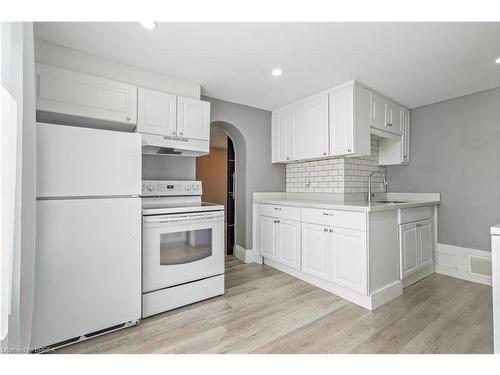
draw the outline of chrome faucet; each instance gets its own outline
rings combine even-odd
[[[368,203],[371,204],[372,202],[372,196],[375,194],[372,194],[371,187],[372,183],[371,182],[372,176],[376,174],[380,174],[382,176],[383,180],[383,184],[386,188],[386,193],[387,191],[388,181],[386,175],[382,172],[378,170],[370,173],[368,180]]]

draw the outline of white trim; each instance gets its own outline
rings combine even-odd
[[[234,256],[244,263],[252,263],[262,264],[262,257],[258,254],[256,254],[253,250],[249,249],[246,249],[239,245],[235,244],[233,250],[233,252]]]
[[[483,276],[471,272],[470,267],[470,260],[471,256],[487,259],[491,261],[491,252],[475,249],[440,243],[438,243],[436,253],[436,268],[434,272],[457,278],[490,286],[492,285],[492,280],[491,276]]]
[[[369,310],[373,310],[391,300],[403,294],[403,290],[401,281],[396,281],[374,292],[370,295],[364,295],[333,283],[305,273],[301,271],[292,268],[270,259],[264,257],[264,263],[269,266],[279,270],[329,292],[349,301]]]

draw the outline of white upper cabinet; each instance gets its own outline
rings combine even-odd
[[[402,150],[402,163],[405,164],[409,164],[410,160],[410,112],[408,109],[404,109],[403,114],[403,119],[402,140],[401,144]]]
[[[289,111],[280,111],[272,114],[272,163],[286,162],[290,160],[290,146],[289,115]]]
[[[177,99],[177,136],[193,139],[206,140],[208,141],[210,136],[210,103],[203,101],[179,96]]]
[[[326,94],[300,103],[290,108],[291,154],[292,160],[309,159],[322,157],[328,155],[328,95]]]
[[[402,131],[403,117],[403,107],[391,101],[387,101],[387,105],[386,122],[385,127],[386,125],[386,131],[399,135],[401,135]]]
[[[36,80],[37,84],[36,97],[36,110],[47,112],[89,118],[99,120],[131,124],[137,124],[137,86],[93,76],[55,67],[41,64],[36,64]]]
[[[370,125],[375,128],[386,131],[386,114],[387,100],[381,96],[377,94],[372,92],[370,95]]]
[[[143,88],[139,88],[138,93],[138,111],[137,132],[144,133],[168,136],[177,136],[177,129],[176,108],[177,96],[172,94],[162,92]]]
[[[370,124],[373,128],[397,135],[401,135],[402,125],[402,115],[403,107],[380,95],[374,92],[371,93],[370,108]]]
[[[381,165],[409,163],[409,157],[403,157],[405,150],[409,150],[409,131],[403,136],[405,127],[409,127],[409,111],[403,107],[356,81],[351,81],[334,88],[323,94],[319,94],[307,99],[272,112],[272,163],[281,163],[337,156],[365,156],[371,154],[371,133],[383,140],[391,141],[380,144]],[[404,143],[405,149],[401,148]]]
[[[370,155],[370,139],[369,110],[370,106],[369,101],[369,91],[355,84],[351,84],[329,93],[329,126],[330,150],[329,155],[333,156],[350,155]]]

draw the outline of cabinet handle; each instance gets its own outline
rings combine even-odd
[[[328,232],[328,228],[324,228],[324,232]]]
[[[286,160],[290,160],[290,158],[288,157],[286,157]]]
[[[131,118],[130,117],[126,117],[126,120],[129,121],[130,121]]]
[[[180,132],[180,135],[183,135],[183,132]]]
[[[274,207],[275,210],[280,210],[281,212],[282,208],[278,207]]]
[[[323,215],[328,216],[334,216],[334,214],[333,213],[329,213],[323,212]]]
[[[386,126],[391,127],[392,127],[392,123],[387,123]]]
[[[276,223],[280,223],[280,220],[277,220]]]
[[[177,133],[174,131],[171,133],[174,135]]]
[[[332,232],[335,230],[331,229],[329,231],[330,233],[334,233]]]
[[[327,152],[325,152],[322,154],[326,156],[327,154]]]
[[[350,149],[347,150],[349,153],[353,151]]]

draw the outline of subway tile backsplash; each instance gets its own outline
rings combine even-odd
[[[386,173],[386,167],[382,166],[378,166],[379,150],[379,143],[377,139],[373,137],[371,139],[371,155],[360,157],[337,157],[328,159],[302,162],[290,163],[286,165],[286,192],[310,192],[347,194],[352,193],[366,193],[368,190],[367,183],[369,174],[373,171],[378,170]],[[374,192],[383,191],[382,182],[382,178],[378,175],[373,177],[372,188]]]

